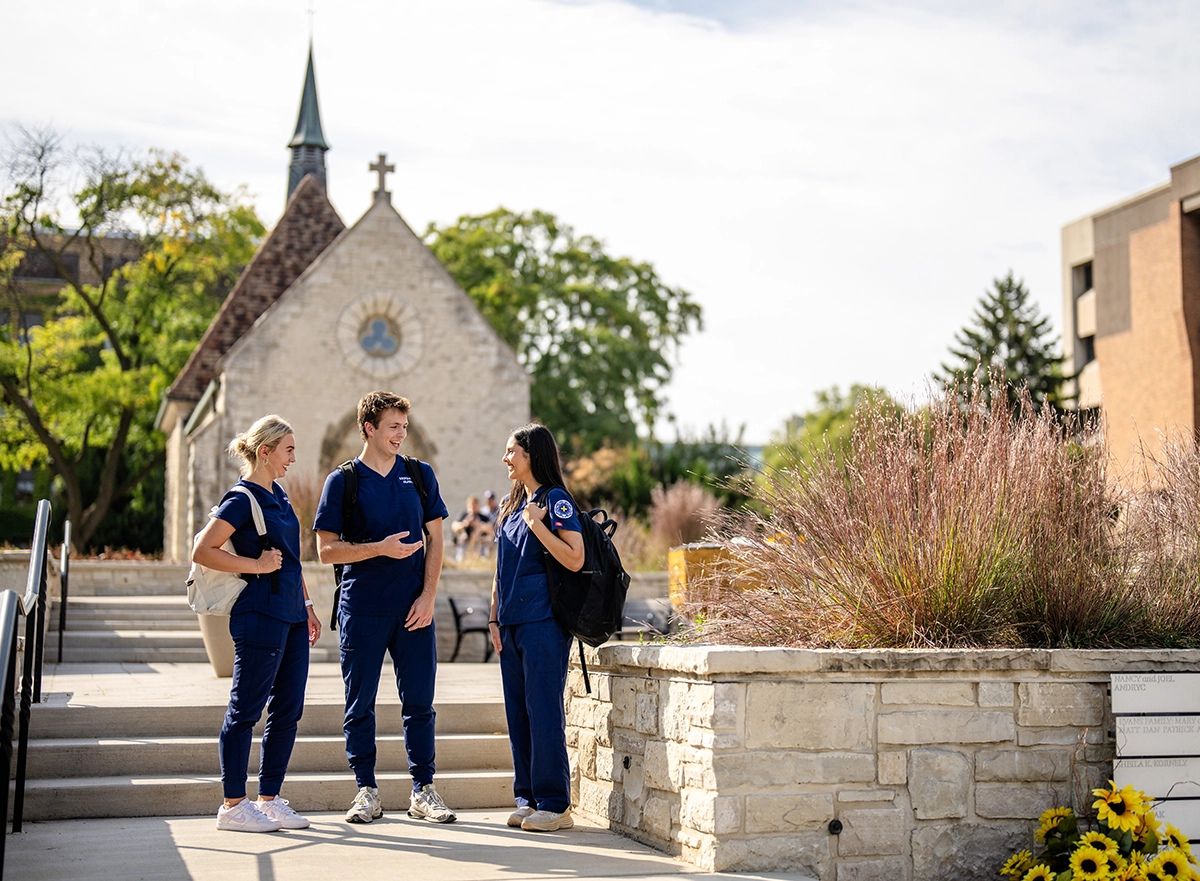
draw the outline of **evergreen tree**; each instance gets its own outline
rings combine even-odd
[[[954,362],[942,365],[942,371],[933,377],[949,392],[961,391],[973,381],[978,381],[989,404],[1001,382],[1010,405],[1016,405],[1022,388],[1027,388],[1035,408],[1062,408],[1063,358],[1058,352],[1049,317],[1040,314],[1022,280],[1015,280],[1011,269],[1005,277],[994,280],[994,290],[986,292],[980,300],[970,323],[958,333],[950,350]]]

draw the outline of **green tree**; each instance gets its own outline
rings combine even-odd
[[[666,444],[653,440],[644,440],[635,445],[616,449],[606,447],[569,462],[567,468],[571,490],[583,507],[596,506],[643,518],[650,512],[653,490],[659,486],[669,487],[679,481],[687,481],[704,487],[714,494],[722,504],[735,505],[744,502],[747,497],[737,481],[749,468],[743,444],[743,428],[733,437],[727,424],[719,426],[710,425],[700,437],[677,437],[674,443]]]
[[[115,503],[127,499],[164,459],[164,441],[152,426],[164,389],[180,369],[265,230],[245,200],[222,193],[179,155],[154,151],[142,160],[92,149],[68,155],[53,132],[17,130],[4,185],[0,288],[6,320],[0,327],[0,467],[21,468],[48,463],[57,476],[77,547],[86,547]],[[37,290],[19,278],[18,264],[35,259],[58,277]],[[134,244],[132,261],[121,265],[111,258],[116,240]],[[39,315],[42,325],[30,327],[29,315]]]
[[[701,309],[684,289],[669,287],[661,281],[650,264],[608,256],[601,241],[575,231],[544,211],[519,214],[501,208],[482,216],[461,216],[456,223],[442,228],[429,224],[424,240],[532,375],[532,411],[575,453],[596,449],[604,442],[621,445],[635,442],[639,423],[650,432],[664,404],[662,390],[672,376],[672,353],[686,333],[702,326]]]
[[[989,406],[998,384],[1002,384],[1010,407],[1017,407],[1021,389],[1026,387],[1036,410],[1049,405],[1057,410],[1062,407],[1063,359],[1057,352],[1057,340],[1053,337],[1050,319],[1041,314],[1021,280],[1015,280],[1011,269],[1006,276],[994,280],[994,289],[985,293],[978,303],[970,324],[959,331],[949,352],[954,361],[944,365],[935,378],[950,393],[961,393],[971,382],[978,382]]]
[[[771,470],[777,470],[798,461],[811,463],[816,452],[832,445],[840,459],[849,450],[857,413],[861,407],[872,405],[889,407],[899,412],[902,408],[884,389],[855,383],[844,395],[837,385],[816,392],[816,406],[811,410],[791,418],[780,432],[775,435],[764,451],[764,464]]]

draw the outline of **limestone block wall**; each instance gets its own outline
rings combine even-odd
[[[1108,694],[1110,673],[1195,669],[1200,651],[850,651],[615,645],[602,647],[588,662],[594,693],[585,695],[580,671],[573,669],[567,695],[567,737],[572,759],[574,800],[579,810],[613,828],[713,871],[806,871],[822,881],[915,881],[934,877],[993,878],[1005,858],[1030,844],[1038,815],[1051,806],[1090,807],[1090,790],[1111,774],[1113,725]]]

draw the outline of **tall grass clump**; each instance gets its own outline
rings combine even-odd
[[[664,548],[676,545],[698,541],[704,536],[706,529],[720,507],[720,503],[716,496],[703,486],[684,480],[680,480],[667,487],[660,484],[651,491],[650,527],[652,535]]]
[[[1115,646],[1124,644],[1146,618],[1118,538],[1103,449],[1079,442],[1048,410],[1035,414],[1027,397],[1013,406],[998,398],[987,409],[977,386],[917,410],[902,410],[867,402],[857,411],[849,454],[841,461],[829,447],[791,457],[763,476],[756,489],[757,503],[740,512],[722,510],[713,535],[727,547],[728,560],[703,581],[691,610],[703,623],[703,639],[748,644],[856,647]]]
[[[1122,518],[1123,538],[1132,551],[1132,579],[1147,611],[1148,626],[1158,647],[1194,647],[1200,645],[1200,449],[1195,438],[1186,438],[1176,434],[1164,439],[1157,454],[1142,450],[1140,471],[1129,479],[1139,489],[1131,494]]]

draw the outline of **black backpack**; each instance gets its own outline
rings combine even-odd
[[[546,551],[546,564],[552,610],[557,623],[579,640],[579,651],[586,689],[590,694],[590,686],[583,654],[583,643],[598,648],[622,628],[625,601],[630,581],[611,539],[618,525],[604,509],[594,509],[579,516],[585,552],[584,564],[579,571],[573,572],[565,568]],[[548,512],[546,526],[550,526]]]
[[[340,538],[345,541],[350,541],[351,524],[357,501],[358,479],[352,459],[338,465],[338,470],[343,474],[344,486],[342,507],[343,519],[342,532]],[[428,495],[421,473],[419,459],[407,456],[400,456],[419,496],[423,512],[428,503]],[[337,617],[344,564],[333,564],[335,582],[330,627],[331,631],[337,631]],[[429,529],[422,523],[426,536]]]

